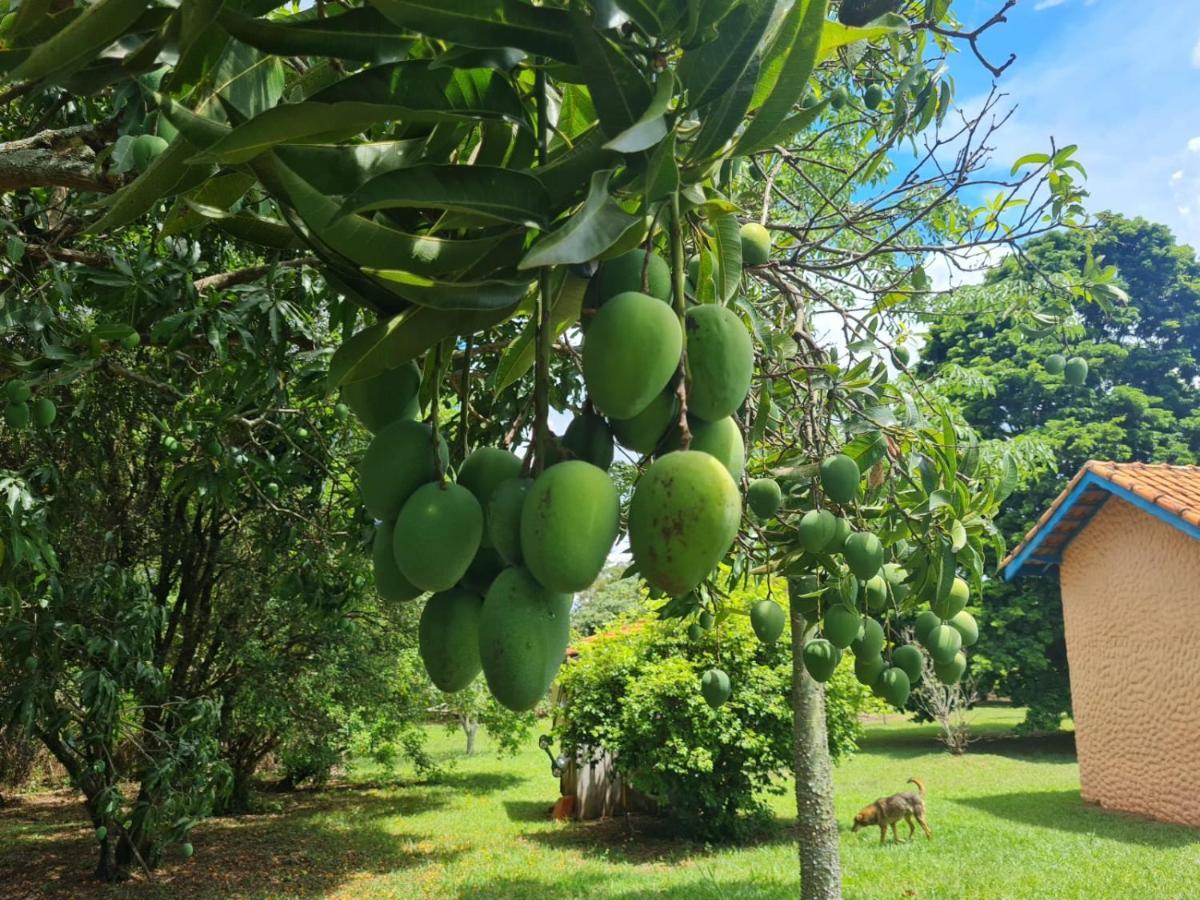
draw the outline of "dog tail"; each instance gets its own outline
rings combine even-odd
[[[925,794],[925,787],[922,781],[914,777],[910,777],[906,782],[914,784],[918,787],[921,798],[924,798]]]

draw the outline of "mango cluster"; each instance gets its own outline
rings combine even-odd
[[[4,419],[7,426],[16,430],[27,428],[31,423],[40,428],[48,428],[57,417],[57,408],[52,399],[43,396],[34,399],[29,384],[19,380],[8,381],[5,391],[7,402],[4,412]]]
[[[956,577],[946,599],[932,601],[932,607],[917,618],[918,644],[889,644],[881,618],[909,597],[908,573],[897,561],[887,562],[885,546],[874,533],[855,530],[846,516],[836,514],[859,498],[863,474],[854,458],[838,453],[820,462],[817,482],[826,505],[806,511],[799,522],[797,538],[810,573],[793,579],[791,587],[809,621],[819,623],[820,635],[807,641],[803,653],[806,669],[815,680],[825,682],[831,677],[847,648],[854,653],[856,678],[894,706],[903,707],[924,669],[923,646],[931,658],[937,678],[948,685],[957,682],[966,670],[966,659],[959,649],[972,643],[979,637],[973,618],[964,609],[970,594],[966,581]],[[827,573],[824,582],[817,573]]]
[[[360,486],[367,509],[377,521],[373,554],[376,584],[384,598],[402,602],[429,592],[419,628],[421,656],[433,682],[445,692],[461,690],[482,672],[495,699],[513,710],[531,709],[549,688],[565,652],[573,594],[590,586],[605,564],[620,530],[620,498],[608,473],[616,443],[651,460],[635,487],[628,513],[628,539],[637,568],[652,590],[678,598],[693,591],[705,580],[732,546],[741,520],[745,447],[734,415],[749,393],[754,360],[751,337],[738,315],[721,304],[692,304],[681,316],[673,304],[671,270],[659,255],[639,248],[600,263],[590,283],[581,359],[588,402],[554,446],[537,477],[528,477],[520,460],[507,450],[484,446],[470,453],[454,475],[448,471],[448,450],[427,425],[416,421],[421,374],[413,363],[344,387],[343,399],[374,436],[360,467]],[[749,491],[752,507],[761,519],[773,515],[783,497],[777,483],[760,478]],[[747,264],[765,264],[771,246],[765,228],[747,226],[743,251]],[[783,629],[783,611],[773,604],[756,613],[756,630],[773,641]],[[690,447],[683,450],[681,401],[686,397]],[[711,701],[720,697],[728,679],[715,678]]]

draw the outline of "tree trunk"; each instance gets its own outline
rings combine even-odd
[[[795,787],[799,839],[799,857],[801,869],[801,897],[805,900],[841,900],[839,836],[833,801],[832,769],[828,749],[823,686],[810,677],[803,663],[803,648],[808,627],[798,608],[798,600],[791,598],[793,676],[792,681],[792,702],[794,714],[793,744]]]
[[[476,737],[480,723],[472,716],[468,715],[461,718],[461,723],[466,736],[466,755],[471,756],[474,754]]]

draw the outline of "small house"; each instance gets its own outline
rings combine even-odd
[[[1200,595],[1200,467],[1088,461],[1001,566],[1006,581],[1028,574],[1057,574],[1060,583],[1082,798],[1101,806],[1186,825],[1200,827]]]

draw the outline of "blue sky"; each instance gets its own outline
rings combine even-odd
[[[1109,209],[1128,215],[1138,215],[1169,225],[1180,240],[1200,249],[1200,0],[1022,0],[1008,13],[1008,22],[989,30],[980,46],[993,62],[1002,62],[1012,50],[1018,58],[997,82],[1017,111],[997,136],[995,162],[1006,167],[1024,153],[1045,149],[1051,135],[1059,145],[1079,144],[1078,158],[1088,171],[1089,207],[1094,211]],[[987,91],[992,79],[966,47],[952,64],[959,100],[965,106]],[[1002,4],[1002,0],[959,0],[954,7],[968,29],[989,18]]]

